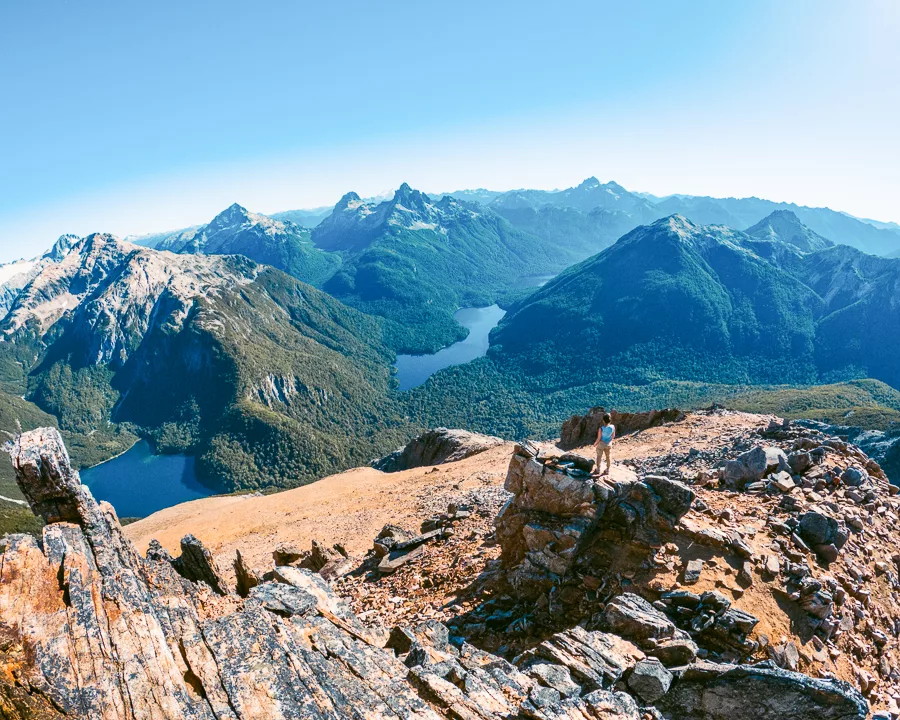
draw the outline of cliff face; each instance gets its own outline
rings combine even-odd
[[[633,592],[614,593],[601,611],[602,627],[573,626],[546,635],[510,661],[478,649],[434,620],[382,633],[365,627],[317,573],[281,565],[260,576],[234,559],[241,592],[236,591],[208,551],[191,535],[181,541],[182,556],[174,559],[156,543],[142,559],[122,533],[111,506],[96,503],[71,467],[57,431],[45,428],[21,435],[13,450],[17,478],[31,506],[48,522],[40,542],[29,536],[12,537],[0,567],[0,666],[0,708],[6,718],[353,718],[406,720],[532,718],[540,720],[643,720],[647,718],[738,720],[863,719],[869,710],[861,694],[839,681],[812,678],[769,665],[745,666],[696,660],[703,650],[661,610]],[[575,505],[576,514],[598,523],[622,518],[651,543],[673,531],[696,498],[679,483],[658,476],[632,480],[605,498],[602,512],[595,500]],[[572,518],[568,508],[545,504],[564,502],[579,482],[594,491],[591,478],[559,471],[520,452],[513,460],[510,476],[538,478],[514,489],[520,510],[547,520]],[[727,624],[726,633],[747,633],[749,619],[706,593],[696,616]],[[566,583],[583,554],[575,552],[572,568],[557,568]],[[526,487],[542,486],[541,500],[526,501]],[[516,565],[514,552],[504,559],[509,568]],[[542,467],[520,474],[532,462]]]

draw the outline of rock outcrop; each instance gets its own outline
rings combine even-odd
[[[596,440],[603,415],[608,412],[619,436],[658,426],[668,422],[678,422],[684,418],[684,413],[677,409],[666,409],[635,413],[620,412],[615,410],[608,411],[602,407],[592,407],[584,416],[575,415],[564,422],[562,427],[559,446],[564,449],[572,449],[592,444]]]
[[[425,432],[410,441],[406,446],[395,451],[390,454],[371,463],[371,467],[384,472],[396,472],[422,466],[435,465],[461,460],[503,444],[504,439],[456,429],[436,428]]]
[[[435,620],[382,635],[364,626],[318,572],[292,566],[277,566],[263,578],[241,571],[241,596],[232,592],[203,543],[189,535],[182,543],[182,557],[173,558],[156,544],[142,559],[124,536],[111,506],[96,502],[70,466],[58,431],[42,428],[20,436],[13,450],[17,478],[30,504],[47,522],[40,542],[28,535],[11,536],[0,569],[0,709],[4,718],[123,718],[223,720],[282,718],[396,720],[643,720],[650,718],[721,720],[822,718],[826,720],[864,720],[869,710],[858,691],[831,679],[814,679],[767,665],[726,665],[695,661],[698,648],[661,608],[632,593],[613,594],[593,629],[577,625],[549,635],[509,661],[479,649]],[[512,466],[523,470],[519,493],[532,498],[508,516],[549,523],[555,511],[535,509],[554,505],[592,524],[587,537],[571,546],[570,570],[598,552],[600,536],[652,544],[674,528],[694,498],[690,490],[662,476],[630,480],[594,494],[592,479],[527,466],[537,459],[517,454]],[[749,620],[715,592],[696,597],[670,594],[660,607],[690,608],[685,617],[700,619],[700,634],[720,626],[723,633],[746,632]],[[522,566],[506,561],[512,573]],[[553,500],[553,487],[564,497]]]
[[[503,550],[503,561],[510,584],[523,596],[537,597],[551,589],[566,593],[567,582],[586,573],[592,576],[603,575],[626,555],[651,554],[651,549],[670,538],[678,520],[690,507],[694,494],[686,485],[663,476],[649,476],[616,482],[592,476],[580,469],[560,465],[555,459],[549,461],[525,445],[517,445],[511,460],[505,487],[513,496],[497,518],[497,536]]]

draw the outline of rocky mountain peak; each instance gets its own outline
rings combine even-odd
[[[427,210],[430,200],[426,194],[412,188],[405,181],[395,193],[393,199],[390,201],[393,208],[400,206],[405,209],[423,212]]]
[[[66,257],[80,239],[77,235],[65,234],[58,239],[50,249],[41,257],[55,262],[59,262]]]
[[[612,482],[597,474],[589,457],[525,443],[495,454],[506,470],[480,476],[505,475],[503,498],[470,489],[415,533],[388,523],[361,557],[313,540],[310,552],[282,544],[267,557],[268,571],[238,552],[218,559],[193,533],[181,537],[179,558],[154,539],[142,558],[108,505],[96,503],[71,466],[58,430],[46,427],[22,435],[11,449],[18,483],[32,508],[43,516],[42,543],[27,535],[11,536],[3,559],[4,597],[0,612],[6,635],[0,659],[18,672],[0,674],[0,689],[11,701],[12,717],[100,717],[107,707],[123,707],[130,715],[169,719],[253,716],[354,717],[374,708],[376,718],[520,718],[604,720],[862,720],[893,705],[895,654],[891,524],[899,504],[879,467],[847,442],[757,417],[750,433],[736,414],[710,413],[667,424],[651,444],[674,432],[690,437],[691,455],[652,455],[616,468]],[[721,431],[740,434],[752,449],[738,456]],[[223,561],[233,563],[237,583],[222,573]]]
[[[234,203],[213,218],[208,227],[218,229],[244,224],[253,220],[252,215],[246,208],[237,203]]]
[[[357,204],[361,202],[361,198],[356,192],[350,191],[342,196],[341,198],[335,206],[335,210],[338,211],[346,209],[352,205]]]
[[[805,225],[792,210],[780,209],[774,211],[755,225],[749,228],[746,233],[755,239],[772,242],[781,242],[795,247],[803,252],[812,252],[833,246],[833,242],[815,232]]]

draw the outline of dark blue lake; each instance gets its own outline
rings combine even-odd
[[[88,486],[96,499],[111,502],[119,517],[144,517],[154,512],[176,504],[212,495],[215,492],[197,482],[194,468],[195,460],[193,456],[177,455],[154,455],[149,444],[143,439],[123,454],[106,462],[80,472],[82,482]]]
[[[466,338],[431,355],[399,355],[395,363],[400,390],[404,391],[422,384],[434,373],[444,368],[465,363],[485,355],[488,349],[488,337],[490,332],[499,322],[506,313],[496,305],[483,308],[462,308],[453,315],[458,323],[469,329],[469,334]]]

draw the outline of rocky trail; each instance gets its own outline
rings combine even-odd
[[[699,413],[617,417],[620,427],[634,431],[616,441],[612,477],[595,477],[588,438],[597,412],[566,423],[560,444],[482,444],[487,448],[461,460],[386,473],[364,467],[277,495],[212,498],[178,506],[121,529],[110,506],[95,503],[72,470],[55,430],[26,432],[13,452],[19,483],[30,503],[48,522],[40,543],[29,536],[12,536],[0,566],[0,709],[3,717],[289,718],[569,718],[707,720],[900,717],[900,680],[897,529],[900,500],[877,464],[842,438],[768,417],[713,410]]]

